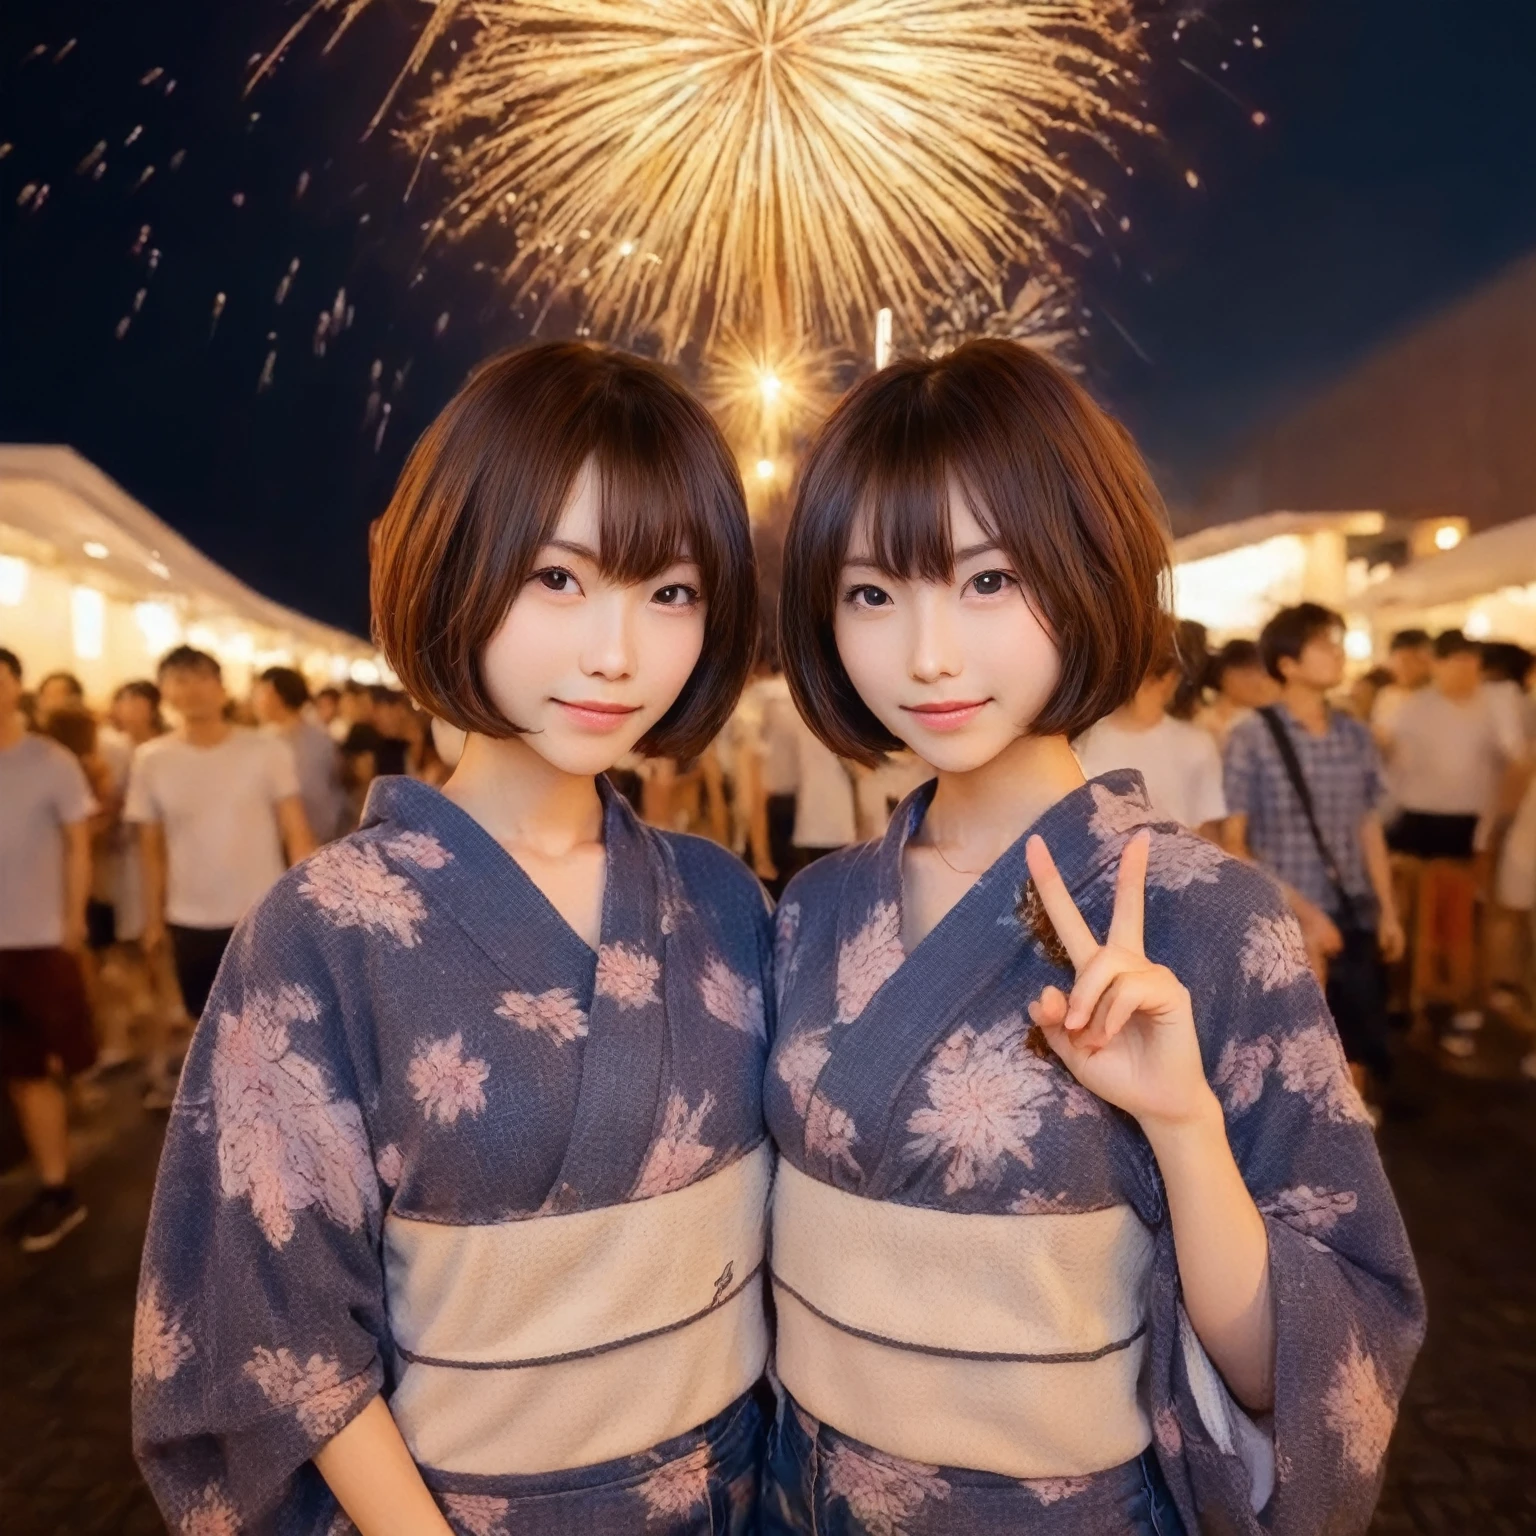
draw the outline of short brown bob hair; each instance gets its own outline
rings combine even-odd
[[[951,483],[962,490],[978,520],[1014,564],[1032,605],[1057,642],[1062,675],[1031,733],[1074,736],[1133,696],[1147,671],[1165,619],[1161,599],[1168,559],[1163,505],[1133,441],[1062,369],[1022,344],[991,338],[971,341],[940,358],[899,361],[858,384],[836,407],[805,460],[785,543],[779,613],[780,643],[791,692],[810,727],[836,754],[868,765],[900,745],[859,698],[838,656],[834,633],[841,574],[854,526],[866,518],[874,562],[897,579],[953,580],[954,565],[948,506]]]
[[[482,653],[530,575],[538,548],[551,538],[583,464],[594,462],[602,495],[600,553],[604,574],[623,582],[645,580],[686,555],[700,566],[706,611],[702,656],[678,699],[638,746],[652,755],[688,757],[703,749],[728,719],[750,669],[756,626],[756,571],[744,495],[734,459],[709,415],[668,372],[640,358],[593,345],[556,342],[495,355],[478,368],[414,446],[389,506],[373,530],[371,595],[375,639],[413,698],[432,714],[466,731],[504,738],[519,732],[490,699],[481,670]]]

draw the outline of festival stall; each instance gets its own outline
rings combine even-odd
[[[294,665],[316,686],[352,678],[365,682],[388,680],[384,661],[372,646],[350,634],[320,623],[261,596],[193,547],[81,455],[64,446],[0,445],[0,643],[20,655],[30,682],[57,668],[79,675],[92,702],[103,703],[121,681],[153,675],[158,658],[175,645],[186,641],[219,657],[232,692],[244,693],[253,674],[270,665]]]
[[[1449,550],[1417,559],[1363,593],[1354,606],[1366,616],[1381,651],[1392,631],[1419,626],[1433,633],[1452,628],[1462,628],[1471,638],[1509,640],[1536,650],[1536,516],[1528,516],[1468,537]]]

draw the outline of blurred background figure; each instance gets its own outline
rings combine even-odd
[[[1429,683],[1433,664],[1433,650],[1431,638],[1424,629],[1412,628],[1399,631],[1392,636],[1389,646],[1387,666],[1392,681],[1382,686],[1375,699],[1371,721],[1380,739],[1390,728],[1397,713],[1411,696]]]
[[[340,690],[333,686],[326,686],[317,691],[314,696],[314,711],[315,721],[335,739],[337,735],[337,724],[340,719]]]
[[[35,693],[33,717],[36,726],[43,729],[54,713],[66,709],[81,711],[85,709],[85,699],[82,685],[77,677],[65,670],[48,673],[38,684]]]
[[[1228,642],[1210,658],[1205,674],[1210,700],[1195,715],[1195,722],[1211,734],[1219,749],[1224,751],[1232,728],[1256,709],[1272,704],[1279,698],[1279,686],[1265,669],[1256,642],[1239,637]]]
[[[327,842],[349,828],[349,806],[337,746],[323,726],[309,714],[310,694],[303,675],[289,667],[270,667],[260,675],[253,688],[252,705],[256,719],[267,732],[286,743],[293,756],[306,817],[317,843]]]
[[[1143,775],[1152,807],[1158,815],[1215,839],[1227,812],[1220,753],[1208,731],[1168,712],[1182,691],[1191,709],[1199,702],[1187,683],[1190,671],[1204,663],[1203,655],[1190,659],[1188,667],[1180,654],[1177,630],[1169,624],[1162,635],[1149,671],[1131,700],[1089,728],[1072,744],[1086,776],[1091,778],[1119,769],[1134,769]]]
[[[1368,727],[1328,703],[1344,676],[1343,622],[1337,614],[1315,603],[1280,610],[1266,625],[1257,642],[1267,670],[1280,687],[1280,700],[1233,726],[1225,757],[1225,786],[1229,809],[1222,840],[1232,854],[1264,865],[1279,879],[1297,916],[1311,961],[1323,983],[1357,1087],[1374,1097],[1392,1077],[1385,967],[1402,957],[1406,937],[1398,915],[1380,812],[1384,788],[1379,757]]]
[[[293,754],[285,741],[229,722],[221,669],[214,657],[185,645],[170,651],[159,665],[159,686],[181,722],[177,729],[147,743],[134,755],[124,816],[139,829],[145,892],[144,944],[151,952],[168,945],[187,1012],[199,1019],[236,923],[283,872],[285,860],[296,863],[316,845],[306,818]],[[170,1061],[161,1041],[150,1054],[146,1108],[169,1108],[175,1094]]]
[[[1480,648],[1460,631],[1450,629],[1433,641],[1430,683],[1416,689],[1383,722],[1378,711],[1377,728],[1387,754],[1397,815],[1388,835],[1393,851],[1406,859],[1414,890],[1414,940],[1410,995],[1412,1008],[1424,1011],[1445,1052],[1464,1059],[1475,1052],[1473,1036],[1483,1025],[1477,915],[1480,895],[1487,887],[1499,809],[1522,787],[1528,750],[1520,714],[1484,684]]]
[[[91,883],[90,821],[97,809],[78,759],[53,739],[29,733],[19,709],[22,678],[20,661],[10,650],[0,650],[0,1067],[25,1145],[39,1181],[37,1192],[12,1225],[24,1251],[41,1252],[54,1246],[85,1219],[86,1211],[70,1184],[67,1083],[92,1065],[95,1053],[87,996],[78,959],[86,943],[86,909]]]

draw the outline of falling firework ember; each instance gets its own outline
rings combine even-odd
[[[418,155],[438,147],[454,193],[438,227],[455,234],[504,225],[517,242],[504,267],[520,303],[574,299],[587,326],[605,335],[654,335],[667,355],[728,334],[817,335],[862,345],[875,309],[890,306],[904,329],[917,333],[955,266],[983,280],[1014,266],[1046,270],[1078,207],[1091,206],[1094,191],[1066,148],[1141,127],[1130,104],[1141,39],[1127,0],[475,0],[437,0],[402,81],[455,22],[464,20],[463,46],[410,112],[407,138]],[[343,33],[370,0],[320,0],[305,17],[338,10]]]

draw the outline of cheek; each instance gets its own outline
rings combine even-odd
[[[705,635],[705,616],[703,608],[684,614],[666,614],[646,613],[639,627],[640,650],[637,659],[637,671],[641,679],[654,682],[658,694],[670,694],[669,704],[681,691],[702,655]]]
[[[869,707],[878,714],[884,701],[899,692],[904,674],[902,662],[904,646],[893,617],[877,623],[846,616],[841,611],[834,620],[834,638],[839,658],[855,690]]]

